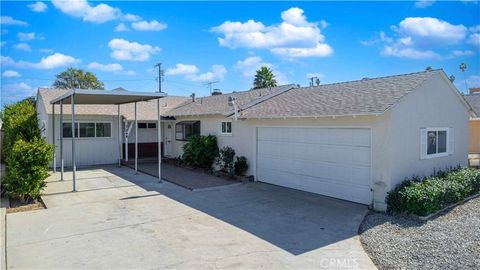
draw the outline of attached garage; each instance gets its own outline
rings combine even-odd
[[[257,180],[264,182],[338,198],[363,204],[371,204],[371,130],[367,128],[325,128],[303,127],[257,127]]]

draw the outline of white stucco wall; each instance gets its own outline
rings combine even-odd
[[[421,176],[428,176],[432,174],[434,170],[443,169],[456,165],[466,166],[468,153],[468,132],[469,112],[454,91],[456,90],[450,88],[449,83],[443,78],[441,74],[438,74],[424,82],[422,86],[407,96],[391,110],[391,121],[392,131],[391,135],[392,147],[392,157],[393,165],[391,178],[392,180],[389,189],[393,188],[407,177],[414,175]],[[434,128],[436,127],[443,127],[454,128],[454,150],[453,154],[447,156],[428,159],[420,159],[420,128]]]

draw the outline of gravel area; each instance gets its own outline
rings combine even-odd
[[[392,216],[382,213],[372,213],[366,216],[360,228],[360,236],[362,244],[369,255],[379,269],[480,269],[480,198],[477,197],[429,221],[422,221],[402,216]]]

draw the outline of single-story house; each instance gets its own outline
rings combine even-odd
[[[464,96],[465,99],[473,109],[475,113],[475,115],[471,117],[469,127],[470,132],[469,135],[469,153],[474,154],[480,154],[480,88],[470,88],[470,94]]]
[[[467,166],[469,119],[474,113],[442,70],[433,70],[414,73],[306,87],[287,85],[265,89],[258,89],[184,100],[163,112],[163,135],[165,156],[176,157],[182,155],[182,148],[189,136],[196,134],[217,136],[219,147],[229,146],[235,149],[237,156],[246,156],[249,163],[248,174],[253,175],[255,180],[343,199],[372,206],[376,209],[385,210],[385,194],[407,177],[429,175],[437,170],[459,165]],[[85,155],[97,156],[97,149],[116,148],[100,142],[99,146],[85,147]],[[40,115],[51,113],[47,108],[38,108]],[[39,99],[43,94],[46,90],[39,90]],[[39,105],[49,107],[45,101]],[[85,119],[97,119],[86,115]],[[111,158],[107,162],[116,163]],[[40,119],[49,119],[45,115]]]

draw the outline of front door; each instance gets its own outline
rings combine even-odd
[[[165,156],[170,157],[172,156],[173,146],[173,137],[174,127],[174,123],[169,121],[168,122],[166,121],[163,126],[164,126],[164,135],[165,133],[164,139],[165,137],[164,149],[165,153],[164,154]]]

